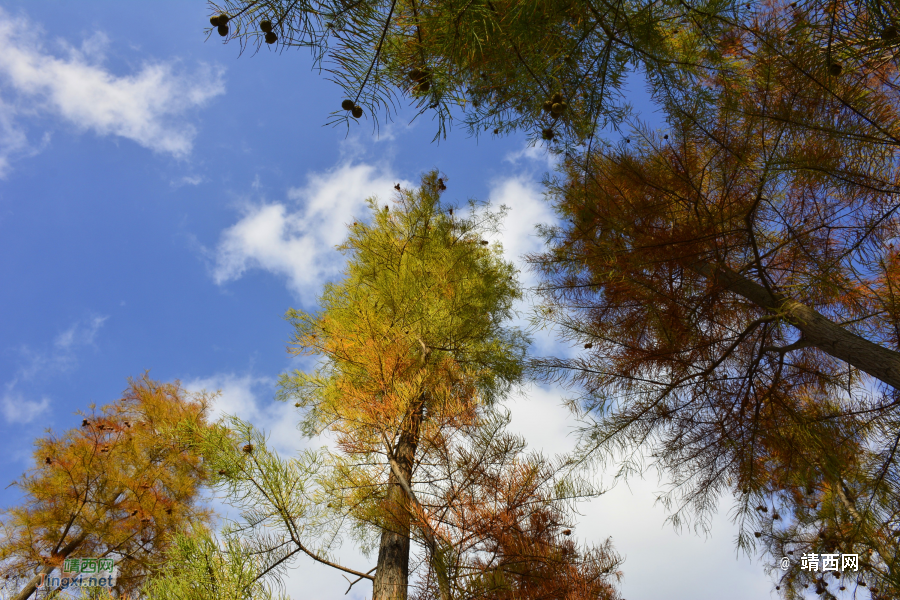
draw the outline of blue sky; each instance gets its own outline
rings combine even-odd
[[[334,249],[352,218],[365,217],[364,198],[375,195],[388,200],[395,182],[411,187],[424,171],[437,167],[448,175],[446,198],[463,204],[471,197],[512,208],[500,240],[511,261],[540,248],[532,225],[552,220],[538,182],[553,166],[540,148],[528,148],[523,137],[469,139],[459,127],[441,144],[431,143],[436,127],[427,117],[407,126],[412,113],[403,114],[374,137],[370,119],[347,130],[322,126],[342,99],[339,89],[312,70],[308,53],[263,51],[239,57],[237,47],[203,35],[209,14],[203,1],[113,2],[5,1],[0,9],[0,315],[0,426],[4,456],[1,480],[10,482],[30,465],[31,441],[49,428],[59,431],[77,425],[74,411],[114,400],[126,386],[126,378],[147,371],[158,380],[180,379],[190,389],[222,390],[216,411],[238,413],[272,432],[275,446],[286,454],[307,444],[295,429],[294,408],[272,401],[276,376],[295,365],[285,350],[291,331],[282,316],[290,306],[313,310],[321,285],[339,273],[343,259]],[[663,487],[651,473],[583,506],[578,533],[585,542],[613,536],[617,549],[626,555],[622,595],[629,600],[775,597],[761,566],[736,555],[726,499],[708,537],[673,532],[654,496]],[[550,454],[571,447],[573,421],[561,404],[565,390],[533,386],[510,401],[514,427]],[[347,585],[340,575],[300,561],[287,586],[294,598],[342,598]],[[536,341],[535,352],[575,352],[544,336]],[[341,556],[366,572],[374,562],[345,547]],[[2,490],[3,505],[16,501],[15,489]],[[357,585],[349,597],[371,593]]]

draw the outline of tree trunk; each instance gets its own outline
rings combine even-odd
[[[900,390],[900,353],[872,342],[847,330],[811,308],[793,299],[776,297],[763,286],[726,267],[704,263],[698,263],[690,266],[698,273],[723,285],[726,289],[739,295],[771,313],[782,317],[801,332],[805,342],[838,359],[844,361],[896,389]]]
[[[26,600],[35,592],[43,577],[47,576],[56,568],[55,565],[47,565],[42,568],[40,573],[34,576],[17,595],[12,598],[12,600]],[[60,550],[57,556],[63,559],[67,558],[87,537],[87,533],[81,533]]]
[[[387,528],[382,533],[376,570],[373,587],[373,600],[406,600],[408,591],[410,540],[410,519],[409,499],[392,472],[389,477],[389,486],[386,501],[386,506],[389,513]],[[411,478],[424,406],[424,395],[410,410],[395,451],[395,458],[406,481],[411,483]]]

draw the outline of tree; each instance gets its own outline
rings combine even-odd
[[[271,578],[272,571],[266,572],[258,556],[249,552],[248,545],[233,535],[215,536],[208,528],[193,526],[192,530],[175,534],[173,543],[166,551],[165,569],[161,569],[146,581],[142,591],[143,597],[155,599],[190,600],[212,599],[221,600],[269,600],[274,597],[287,598],[273,593],[272,585],[266,585],[260,574],[264,573]],[[224,544],[220,544],[219,538],[224,538]]]
[[[628,414],[645,424],[657,413],[662,424],[671,410],[704,423],[699,414],[715,417],[707,434],[687,440],[681,435],[664,455],[672,465],[710,440],[709,435],[745,441],[740,447],[750,448],[759,418],[748,419],[760,401],[779,411],[805,397],[844,398],[845,411],[853,409],[864,390],[858,369],[889,383],[893,367],[880,355],[895,355],[897,314],[889,298],[897,277],[891,240],[895,226],[895,196],[885,191],[894,175],[891,154],[867,158],[869,141],[832,143],[828,136],[796,135],[790,99],[802,93],[774,67],[759,70],[769,77],[745,92],[740,106],[677,122],[670,133],[638,132],[633,143],[594,155],[588,168],[570,160],[564,178],[552,187],[564,225],[546,231],[551,250],[533,259],[545,275],[545,299],[562,311],[560,321],[570,338],[593,346],[584,359],[541,362],[546,372],[570,373],[589,391],[603,389],[630,398]],[[785,123],[779,127],[753,113],[753,106],[784,106]],[[606,421],[609,428],[623,434],[626,419]],[[893,395],[888,391],[880,410],[892,411]],[[834,122],[854,121],[857,115],[837,113]],[[641,424],[632,439],[646,439]]]
[[[425,503],[435,527],[452,550],[453,562],[448,564],[453,584],[450,597],[463,599],[564,598],[571,599],[618,598],[613,582],[619,579],[621,559],[613,550],[609,538],[599,547],[580,547],[571,538],[573,501],[589,488],[560,477],[568,465],[559,461],[550,462],[538,454],[524,455],[525,440],[505,433],[506,417],[495,415],[469,434],[464,445],[452,449],[440,464],[430,464],[418,478],[424,482],[420,495],[434,500]],[[442,598],[434,577],[428,577],[420,584],[416,598]]]
[[[412,573],[421,572],[416,584],[420,597],[474,599],[501,593],[530,598],[565,592],[571,597],[615,598],[612,579],[620,562],[609,546],[579,551],[563,532],[569,513],[566,503],[590,491],[579,482],[556,479],[557,466],[537,457],[523,457],[524,441],[502,432],[507,421],[496,405],[520,378],[527,337],[506,325],[519,292],[513,267],[500,259],[500,247],[490,248],[480,234],[495,227],[500,215],[480,211],[473,202],[468,218],[439,203],[444,180],[435,172],[426,174],[418,191],[399,190],[393,211],[370,200],[372,223],[353,222],[348,240],[338,248],[350,255],[343,279],[325,286],[318,314],[289,310],[288,317],[296,329],[292,352],[322,357],[317,370],[282,376],[280,396],[302,409],[301,429],[309,436],[327,432],[333,438],[335,450],[306,451],[297,459],[283,460],[267,449],[264,435],[238,419],[197,441],[230,501],[241,510],[241,519],[225,529],[219,548],[199,553],[194,566],[198,574],[212,564],[223,566],[193,586],[164,577],[151,584],[149,595],[161,598],[204,598],[224,594],[273,596],[278,576],[299,553],[353,576],[355,581],[372,580],[375,600],[407,599]],[[330,554],[350,532],[363,550],[377,551],[376,567],[368,571],[339,564]],[[422,563],[410,566],[412,544],[420,546]]]
[[[61,568],[66,558],[114,558],[117,570],[115,593],[134,594],[170,543],[169,535],[191,523],[202,524],[210,521],[210,511],[198,504],[200,491],[208,476],[200,456],[191,451],[176,431],[188,423],[200,428],[206,427],[208,397],[188,394],[177,383],[158,383],[146,375],[130,381],[121,399],[83,416],[82,425],[58,436],[51,434],[35,441],[34,467],[13,484],[23,493],[23,503],[3,510],[0,544],[0,572],[8,582],[21,586],[23,574],[38,573],[27,577],[14,598],[24,600],[33,593],[44,577]]]
[[[378,519],[381,539],[374,583],[374,599],[406,598],[410,539],[410,516],[418,502],[412,498],[413,471],[454,432],[477,418],[480,406],[490,406],[519,380],[526,339],[520,332],[503,326],[519,293],[513,268],[480,241],[480,231],[496,222],[497,216],[462,218],[443,212],[439,199],[444,180],[435,171],[424,175],[419,191],[399,193],[397,210],[381,210],[371,201],[374,224],[355,223],[342,250],[352,254],[343,282],[327,285],[320,300],[321,312],[314,315],[293,310],[288,313],[295,328],[295,353],[324,356],[326,362],[315,374],[298,373],[281,379],[285,398],[297,398],[297,406],[306,410],[302,427],[309,434],[333,432],[339,449],[357,465],[345,475],[349,489],[366,490],[366,496],[346,499],[364,520]],[[425,523],[423,531],[433,554],[437,551],[434,534]]]
[[[602,0],[531,1],[497,0],[344,0],[270,1],[227,0],[208,3],[213,14],[210,22],[227,39],[258,50],[264,43],[312,49],[314,60],[344,89],[348,104],[334,110],[334,122],[345,122],[358,104],[367,116],[375,119],[382,108],[389,119],[400,97],[410,97],[421,111],[433,110],[439,118],[439,135],[444,134],[461,106],[467,111],[463,119],[472,133],[494,130],[496,135],[524,128],[536,139],[545,138],[580,140],[592,136],[598,127],[614,124],[628,111],[622,94],[629,63],[661,73],[704,65],[719,65],[722,61],[704,45],[733,19],[749,15],[743,3],[712,0],[688,6],[674,0],[630,3]]]
[[[380,109],[390,118],[400,100],[409,99],[423,111],[435,110],[443,135],[452,120],[462,118],[471,133],[527,131],[537,140],[548,137],[572,151],[580,141],[596,142],[596,135],[609,125],[618,132],[622,117],[627,114],[626,81],[629,72],[644,72],[654,97],[674,114],[709,100],[699,81],[712,74],[740,79],[747,60],[768,54],[813,87],[827,93],[837,80],[854,82],[834,98],[871,121],[876,130],[887,121],[877,110],[867,110],[869,90],[891,84],[891,64],[895,64],[900,18],[894,6],[875,0],[864,0],[836,5],[825,0],[757,5],[725,0],[685,3],[672,0],[625,3],[612,0],[472,0],[266,0],[227,0],[208,3],[213,15],[210,21],[226,39],[259,50],[264,42],[281,47],[304,47],[312,50],[314,62],[345,90],[346,104],[332,113],[336,122],[348,120],[358,104],[376,123]],[[896,146],[897,138],[883,130],[878,137]],[[557,92],[562,100],[547,104]]]
[[[897,344],[897,314],[891,299],[896,280],[894,194],[886,193],[894,170],[889,154],[879,161],[864,156],[866,145],[795,136],[789,121],[779,128],[751,113],[754,105],[780,103],[796,91],[778,81],[764,95],[746,94],[744,110],[718,111],[665,134],[644,131],[630,144],[596,155],[589,169],[570,161],[565,176],[551,185],[564,225],[545,229],[550,250],[533,258],[545,275],[546,317],[560,324],[568,339],[585,344],[585,356],[570,360],[546,359],[535,364],[547,377],[573,378],[585,392],[585,407],[600,417],[581,450],[587,456],[600,446],[609,452],[645,449],[675,482],[682,503],[701,513],[709,511],[720,493],[733,489],[746,526],[740,541],[748,550],[761,536],[775,560],[790,552],[873,551],[871,566],[882,591],[896,589],[896,543],[889,537],[896,519],[898,415],[895,389],[876,390],[860,370],[887,380],[875,355]],[[800,584],[827,591],[820,580],[794,570],[780,585],[794,594]],[[830,345],[826,329],[858,346]],[[777,514],[785,519],[761,527],[759,521]],[[873,339],[882,343],[874,353],[864,351]],[[754,512],[754,507],[776,506],[779,510]]]

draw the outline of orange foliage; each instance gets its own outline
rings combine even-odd
[[[451,571],[456,573],[455,597],[471,600],[538,600],[562,598],[568,600],[614,600],[619,597],[612,582],[622,576],[618,569],[623,560],[613,551],[610,539],[598,547],[579,547],[572,538],[572,516],[564,500],[554,499],[551,493],[555,467],[535,455],[524,461],[518,454],[519,447],[506,436],[496,434],[490,445],[497,454],[461,453],[458,471],[449,479],[452,483],[438,492],[443,503],[430,507],[435,516],[432,525],[445,540],[452,541]],[[433,575],[428,573],[415,595],[418,600],[437,598]]]
[[[68,557],[113,558],[118,569],[115,593],[133,594],[160,558],[169,541],[169,536],[189,523],[209,523],[212,513],[197,503],[200,489],[208,477],[201,458],[176,432],[183,425],[205,426],[208,398],[188,395],[177,383],[158,383],[146,375],[131,381],[120,400],[83,416],[82,425],[59,436],[51,434],[35,441],[35,466],[14,484],[23,492],[23,504],[3,510],[3,533],[0,546],[1,573],[15,582],[27,582],[19,597],[34,586],[32,575],[38,567],[49,574]]]

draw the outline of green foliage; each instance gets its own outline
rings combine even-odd
[[[308,0],[303,2],[230,0],[210,3],[213,12],[227,11],[242,47],[260,47],[263,40],[255,22],[276,14],[281,45],[312,48],[315,63],[324,67],[330,78],[342,87],[346,96],[367,107],[375,119],[382,108],[389,117],[404,96],[416,104],[420,112],[435,111],[439,125],[438,135],[445,135],[453,119],[461,119],[471,133],[527,131],[537,139],[543,129],[554,128],[564,144],[579,143],[604,127],[617,125],[629,108],[623,93],[628,68],[638,64],[654,77],[663,77],[668,84],[703,67],[717,68],[728,58],[710,48],[710,42],[748,12],[741,3],[713,0],[687,6],[674,0],[634,3],[575,0],[430,0]],[[544,103],[558,92],[569,107],[556,112],[544,108]],[[348,118],[335,108],[334,123]]]
[[[176,535],[172,546],[167,553],[167,568],[157,577],[151,579],[142,591],[146,598],[156,600],[202,600],[214,598],[222,600],[268,600],[287,598],[282,595],[277,595],[272,588],[259,580],[259,574],[264,571],[263,559],[251,553],[251,549],[237,537],[226,534],[220,537],[221,543],[205,528],[198,526],[191,531]]]
[[[244,421],[230,416],[214,430],[192,432],[195,447],[203,456],[214,476],[213,485],[226,504],[237,511],[236,518],[228,520],[216,536],[202,526],[175,535],[175,543],[166,556],[166,567],[141,590],[147,597],[156,600],[202,600],[206,599],[267,600],[284,597],[280,577],[284,575],[297,554],[305,553],[318,560],[328,562],[329,551],[340,543],[336,522],[321,500],[321,494],[313,493],[316,477],[324,461],[323,454],[307,451],[293,459],[282,459],[268,448],[263,434]]]
[[[373,224],[353,223],[349,239],[339,248],[350,256],[343,281],[326,285],[316,315],[292,309],[287,314],[296,331],[293,340],[295,353],[322,356],[325,360],[314,374],[298,372],[281,377],[280,399],[295,401],[304,412],[303,432],[311,436],[328,429],[338,434],[338,441],[350,451],[375,451],[385,439],[395,440],[411,405],[428,389],[424,436],[436,435],[440,427],[451,426],[477,408],[494,404],[521,378],[527,337],[520,331],[504,327],[520,294],[513,265],[502,260],[499,246],[485,247],[480,236],[496,229],[503,214],[477,213],[473,202],[471,217],[453,216],[440,204],[438,174],[427,173],[419,190],[400,193],[395,210],[383,209],[370,199]]]

